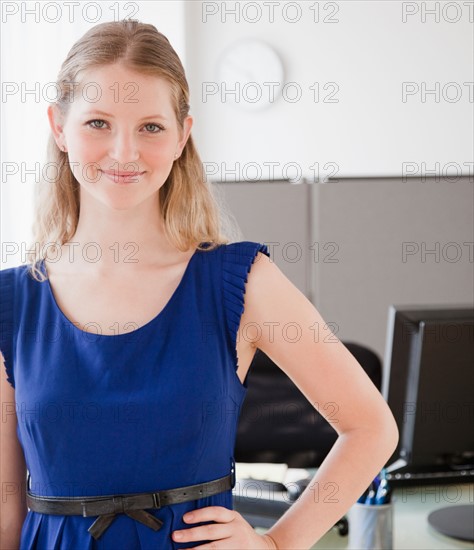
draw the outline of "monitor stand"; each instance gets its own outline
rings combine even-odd
[[[467,504],[441,508],[430,513],[428,517],[428,521],[431,526],[440,533],[444,535],[465,541],[474,542],[474,504]]]

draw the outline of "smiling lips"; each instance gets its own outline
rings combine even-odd
[[[140,176],[146,172],[128,172],[114,171],[110,171],[100,170],[106,177],[110,179],[116,183],[130,183],[137,182]]]

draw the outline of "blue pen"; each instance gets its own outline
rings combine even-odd
[[[375,504],[385,504],[390,502],[391,494],[391,489],[386,478],[386,470],[382,468],[381,476],[381,480],[375,496]]]
[[[365,504],[368,505],[375,504],[375,493],[376,495],[375,488],[375,484],[376,483],[372,482],[369,489],[367,496],[365,500]]]
[[[368,504],[372,503],[378,490],[380,482],[381,481],[378,474],[371,483],[370,485],[359,498],[357,502],[360,503],[364,503]]]
[[[373,481],[375,485],[375,491],[377,492],[381,479],[380,474],[377,474]]]

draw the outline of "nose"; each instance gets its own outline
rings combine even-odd
[[[137,161],[139,157],[139,149],[137,140],[132,131],[125,129],[117,131],[115,135],[111,139],[109,155],[112,159],[116,161],[119,166],[126,170],[132,171],[134,168],[138,170],[138,165]]]

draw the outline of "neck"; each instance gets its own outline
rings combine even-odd
[[[163,220],[160,213],[158,200],[149,200],[141,203],[136,208],[118,209],[112,209],[96,201],[89,201],[86,206],[81,202],[79,221],[74,235],[64,248],[66,257],[70,263],[95,270],[103,270],[143,266],[158,262],[163,263],[178,251],[169,242],[165,234]]]

